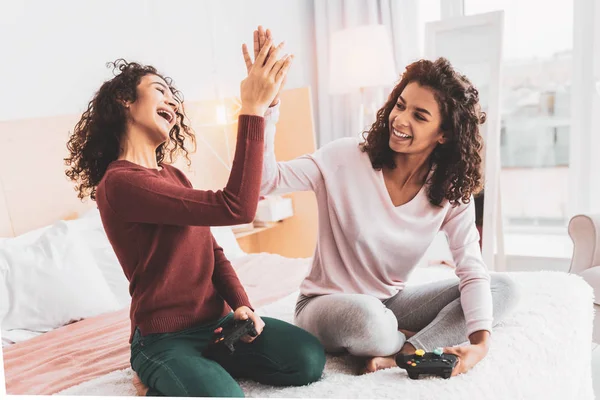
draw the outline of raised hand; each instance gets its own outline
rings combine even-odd
[[[266,111],[277,95],[293,60],[293,55],[289,55],[277,60],[277,57],[282,49],[284,44],[283,42],[276,47],[274,47],[271,39],[267,39],[264,45],[258,53],[254,63],[250,61],[250,65],[248,69],[248,77],[241,82],[241,91],[242,109],[240,114],[264,116]],[[245,43],[242,48],[245,59],[250,57]],[[246,63],[248,67],[248,61]]]
[[[272,35],[270,30],[268,29],[265,31],[262,26],[258,26],[257,30],[255,30],[253,36],[253,40],[254,60],[256,60],[262,49],[266,44],[268,40],[272,40]],[[249,73],[253,65],[252,59],[245,44],[244,43],[242,50],[248,73]],[[273,100],[270,106],[276,105],[279,101],[279,94],[283,89],[287,80],[287,73],[280,87],[279,91]],[[272,54],[270,50],[267,57],[271,57]]]

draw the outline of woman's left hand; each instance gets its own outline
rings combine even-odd
[[[264,30],[262,26],[258,26],[257,30],[254,31],[253,35],[253,39],[254,61],[258,58],[260,51],[269,39],[273,39],[270,29]],[[245,43],[243,49],[243,54],[245,61],[248,73],[252,67],[253,63],[246,46]],[[279,91],[275,97],[269,107],[276,105],[279,101],[279,94],[283,89],[287,81],[287,75],[286,75],[280,87]]]
[[[245,320],[249,319],[253,321],[254,325],[257,334],[255,337],[245,334],[240,340],[246,343],[249,343],[255,340],[262,332],[265,325],[264,321],[247,306],[241,306],[234,311],[234,320]]]
[[[488,350],[486,345],[482,344],[469,344],[469,345],[454,347],[447,347],[443,349],[443,353],[457,355],[458,361],[452,373],[452,377],[466,372],[472,368],[486,356]]]

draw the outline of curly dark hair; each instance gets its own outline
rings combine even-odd
[[[179,103],[183,104],[183,96],[172,84],[172,79],[159,74],[154,67],[133,62],[128,62],[123,59],[117,59],[116,61],[107,63],[107,68],[112,68],[114,77],[102,84],[77,123],[68,141],[67,146],[70,156],[64,159],[68,178],[76,183],[75,189],[78,193],[78,197],[82,200],[89,196],[94,201],[96,197],[96,189],[111,162],[117,159],[121,150],[121,141],[125,133],[127,116],[124,102],[135,102],[137,98],[137,87],[143,76],[153,74],[164,80]],[[195,137],[193,131],[186,123],[187,118],[182,106],[176,112],[177,122],[169,133],[169,139],[156,148],[156,159],[160,166],[163,162],[167,153],[169,157],[168,163],[172,163],[180,154],[184,154],[188,165],[192,164],[185,146],[185,139],[189,138],[195,147]]]
[[[455,70],[447,59],[439,57],[436,61],[420,60],[408,65],[399,82],[391,92],[387,101],[377,113],[377,118],[369,130],[363,133],[362,151],[368,153],[373,168],[380,171],[384,166],[392,169],[396,167],[393,150],[389,146],[390,133],[389,126],[389,116],[396,104],[398,98],[408,84],[413,82],[433,90],[435,98],[439,106],[442,118],[440,129],[445,134],[446,143],[437,145],[429,159],[434,170],[428,182],[428,197],[431,204],[439,206],[445,198],[455,207],[460,201],[468,203],[472,194],[478,193],[482,189],[481,153],[483,141],[479,131],[479,125],[485,123],[486,115],[480,109],[478,91],[466,77]]]

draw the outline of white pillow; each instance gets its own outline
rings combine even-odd
[[[27,330],[16,329],[8,331],[2,330],[2,347],[4,347],[17,343],[29,340],[42,334],[46,332],[38,332]]]
[[[60,221],[44,232],[33,244],[25,245],[15,242],[4,242],[0,252],[0,288],[5,289],[8,296],[0,300],[8,302],[0,305],[0,310],[4,309],[6,315],[0,315],[0,323],[3,331],[18,329],[42,332],[54,329],[74,321],[119,309],[120,305],[105,281],[93,257],[79,236],[68,230],[65,221]]]
[[[16,237],[4,238],[0,238],[0,248],[6,244],[11,243],[17,243],[27,245],[34,243],[45,231],[49,229],[53,225],[48,225],[28,232],[23,234]]]
[[[216,241],[223,249],[225,255],[230,261],[241,257],[247,255],[241,248],[231,228],[227,226],[219,226],[217,227],[210,227],[211,231]]]
[[[82,215],[79,219],[66,221],[67,228],[81,238],[88,247],[108,285],[122,307],[128,306],[131,301],[131,297],[129,293],[129,283],[110,243],[104,229],[99,212],[97,208],[93,208]]]

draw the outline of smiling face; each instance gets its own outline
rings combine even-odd
[[[444,143],[446,139],[440,129],[442,119],[437,101],[431,88],[421,86],[417,83],[411,82],[404,89],[399,96],[389,116],[389,125],[390,132],[389,146],[395,153],[414,154],[431,153],[438,144]]]
[[[129,123],[132,128],[144,132],[148,137],[152,143],[158,145],[168,140],[170,131],[175,125],[177,121],[176,113],[180,104],[174,97],[166,82],[159,76],[149,74],[142,77],[137,87],[137,97],[135,101],[127,104],[129,112]]]

